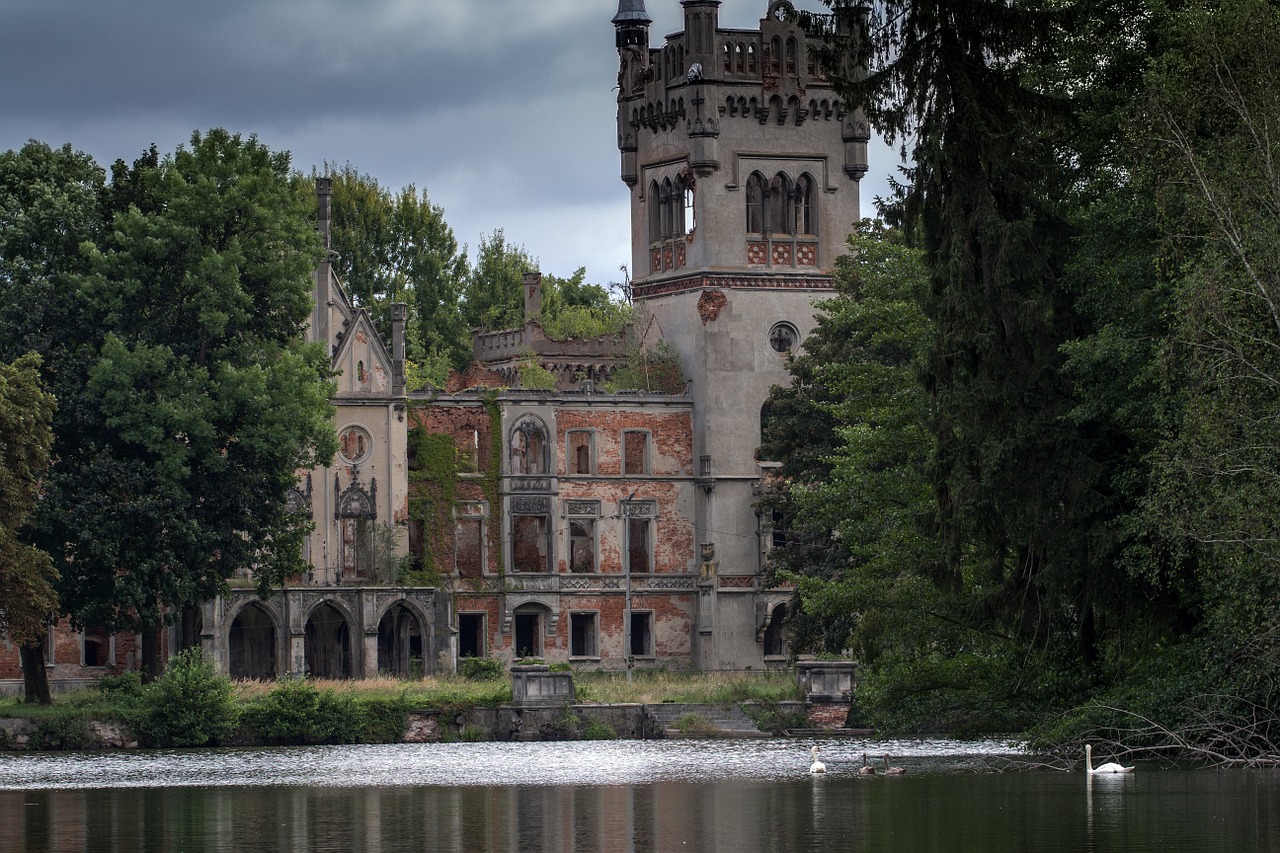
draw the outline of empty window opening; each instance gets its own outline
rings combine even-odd
[[[455,567],[459,576],[465,578],[479,578],[483,572],[484,560],[483,520],[478,518],[459,518],[455,525]]]
[[[545,431],[537,421],[531,418],[526,418],[513,430],[511,440],[511,472],[518,475],[531,475],[544,474],[548,471],[546,436]]]
[[[486,653],[486,645],[484,641],[484,613],[458,613],[458,654],[460,658],[471,657],[484,657]]]
[[[596,571],[596,563],[595,556],[596,550],[595,521],[586,519],[579,519],[570,521],[570,568],[573,573],[590,573]]]
[[[651,545],[650,541],[651,531],[650,518],[627,518],[628,539],[627,546],[627,573],[648,573],[651,569]]]
[[[746,195],[747,233],[760,234],[764,232],[763,217],[763,177],[758,173],[752,173],[747,179]]]
[[[548,516],[518,515],[512,517],[512,530],[514,571],[524,573],[545,573],[549,571],[549,534],[550,526]]]
[[[632,611],[631,616],[631,630],[629,654],[634,657],[653,657],[653,639],[652,635],[653,621],[653,614],[649,611]]]
[[[641,431],[625,431],[623,435],[623,473],[627,475],[646,475],[649,470],[648,447],[649,436],[647,432]]]
[[[788,633],[786,628],[787,608],[786,604],[779,604],[773,610],[764,634],[764,656],[769,657],[781,657],[787,654]]]
[[[597,614],[593,612],[587,613],[570,613],[570,655],[574,657],[598,657],[597,635]]]
[[[100,667],[107,666],[112,663],[111,656],[111,638],[105,628],[99,625],[87,625],[84,629],[82,636],[82,665],[90,667]]]
[[[542,655],[540,639],[541,632],[540,627],[541,620],[538,612],[517,612],[514,617],[514,647],[517,658],[536,657]]]
[[[567,437],[568,448],[567,457],[569,461],[571,475],[589,475],[593,473],[593,432],[586,430],[574,430],[568,432]]]

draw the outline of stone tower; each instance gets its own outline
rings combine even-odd
[[[767,519],[758,519],[754,504],[770,461],[758,459],[761,410],[771,386],[789,382],[785,359],[814,329],[814,301],[828,295],[834,263],[859,216],[859,181],[866,170],[867,123],[860,114],[844,110],[813,57],[789,0],[770,1],[757,29],[723,29],[719,24],[720,0],[681,0],[685,27],[651,48],[645,0],[621,0],[614,21],[619,59],[617,127],[622,179],[631,191],[633,297],[653,315],[664,339],[679,351],[694,400],[694,451],[699,460],[696,535],[704,560],[699,599],[697,651],[699,665],[705,669],[759,667],[781,652],[776,634],[785,614],[786,591],[761,588],[761,566],[771,538]]]

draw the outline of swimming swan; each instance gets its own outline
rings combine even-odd
[[[1117,763],[1111,762],[1103,764],[1096,768],[1092,766],[1091,747],[1090,743],[1085,745],[1086,761],[1086,769],[1088,774],[1108,774],[1133,772],[1134,766],[1123,766]]]
[[[883,756],[884,770],[883,772],[887,775],[903,775],[907,772],[905,768],[898,766],[890,766],[888,756]]]
[[[824,773],[826,772],[826,766],[822,762],[818,760],[818,755],[819,749],[816,745],[811,748],[811,753],[813,761],[810,767],[810,772],[815,774]]]
[[[869,776],[878,774],[876,768],[868,763],[867,755],[864,751],[862,755],[862,765],[859,770],[859,775],[864,776]]]

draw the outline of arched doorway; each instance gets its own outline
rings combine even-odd
[[[386,674],[402,678],[420,678],[425,674],[422,624],[412,610],[401,601],[388,609],[379,622],[378,635],[378,670],[380,674]]]
[[[313,678],[338,679],[349,679],[352,675],[352,660],[349,624],[342,613],[330,603],[322,603],[313,610],[305,626],[305,650],[307,673]]]
[[[241,610],[230,626],[228,639],[229,655],[229,674],[232,679],[272,680],[277,676],[276,661],[277,637],[275,624],[270,614],[257,604],[250,604]]]

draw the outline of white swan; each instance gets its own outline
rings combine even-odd
[[[1087,773],[1091,775],[1100,774],[1126,773],[1134,770],[1134,766],[1123,766],[1117,763],[1111,762],[1105,763],[1096,768],[1092,764],[1091,744],[1085,744],[1086,762],[1086,767]]]
[[[816,745],[811,748],[811,753],[813,761],[810,767],[810,772],[817,774],[826,772],[826,766],[822,762],[818,760],[818,755],[819,749]]]

